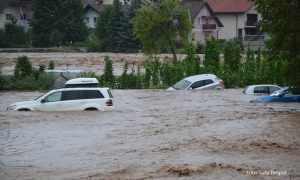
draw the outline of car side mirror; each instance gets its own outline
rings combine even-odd
[[[43,99],[42,98],[41,103],[45,103],[46,101],[47,100]]]

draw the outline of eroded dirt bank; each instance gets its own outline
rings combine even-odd
[[[2,64],[2,73],[5,74],[12,75],[16,64],[18,56],[27,56],[30,60],[33,66],[37,67],[41,64],[47,65],[51,60],[54,62],[56,69],[77,69],[88,72],[89,71],[95,72],[97,74],[103,74],[104,65],[105,61],[104,60],[107,55],[113,60],[114,74],[117,75],[121,75],[123,70],[124,64],[126,60],[130,65],[134,64],[135,68],[143,62],[146,58],[144,54],[140,53],[127,54],[121,53],[65,53],[61,52],[45,53],[27,53],[0,53],[0,64]],[[162,54],[157,56],[162,60],[165,56],[169,57],[173,56],[169,54]],[[178,58],[184,58],[185,55],[178,55]]]
[[[116,110],[109,112],[8,112],[4,109],[13,102],[36,98],[41,92],[0,92],[0,179],[178,179],[300,179],[300,103],[285,104],[281,103],[271,104],[249,103],[250,100],[257,97],[243,95],[240,90],[209,91],[194,91],[168,92],[164,90],[112,90],[115,100]]]

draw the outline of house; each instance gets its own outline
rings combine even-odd
[[[206,4],[209,9],[213,14],[216,17],[221,21],[224,26],[219,30],[218,39],[221,40],[226,40],[235,38],[239,38],[243,43],[244,47],[250,46],[251,49],[256,50],[259,48],[265,48],[264,41],[266,38],[265,34],[259,32],[255,25],[257,21],[261,19],[261,15],[256,11],[254,3],[248,0],[206,0]]]
[[[196,44],[199,43],[205,43],[208,38],[213,37],[217,39],[219,38],[219,32],[223,26],[222,22],[217,18],[219,17],[215,17],[207,6],[207,4],[203,1],[197,1],[193,0],[195,1],[187,1],[183,4],[188,10],[192,24],[192,31],[190,39],[192,43]]]
[[[13,17],[17,19],[17,24],[25,28],[25,29],[29,28],[29,26],[32,16],[31,6],[32,4],[32,0],[1,0],[0,7],[0,28],[4,28],[5,24],[9,22]]]

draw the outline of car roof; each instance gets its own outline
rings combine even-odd
[[[268,86],[278,87],[281,88],[281,87],[276,85],[270,84],[259,84],[255,85],[250,85],[247,87],[255,87]]]
[[[102,88],[98,87],[77,87],[75,88],[64,88],[52,90],[53,91],[57,91],[61,90],[59,91],[72,90],[101,90],[99,91],[104,90],[109,90],[109,88],[107,87],[100,87]]]
[[[213,79],[217,78],[217,76],[213,74],[202,74],[200,75],[196,75],[184,78],[184,79],[189,81],[193,83],[194,82],[201,80],[209,79]]]

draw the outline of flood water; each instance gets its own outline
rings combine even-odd
[[[14,102],[33,99],[39,96],[43,92],[0,92],[0,179],[175,179],[179,178],[186,179],[300,179],[300,103],[248,103],[257,96],[242,95],[242,89],[227,89],[220,91],[177,91],[173,92],[162,90],[112,90],[115,100],[115,110],[104,112],[7,112],[6,107]]]

